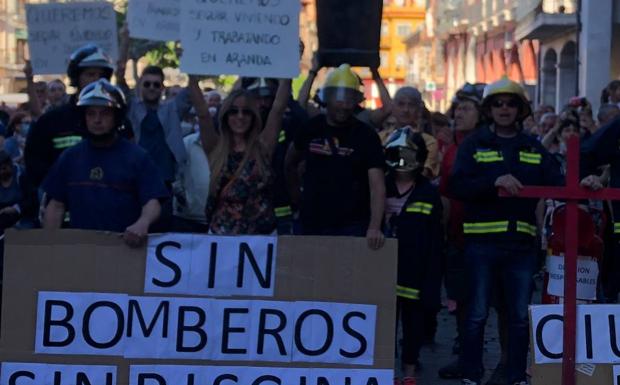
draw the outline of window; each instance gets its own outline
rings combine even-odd
[[[411,25],[409,24],[398,24],[397,29],[397,35],[402,38],[408,37],[410,35],[411,31]]]
[[[385,68],[389,67],[389,53],[385,52],[381,52],[380,55],[380,62],[381,67]]]
[[[401,54],[397,55],[395,64],[396,64],[397,69],[404,69],[404,68],[406,65],[406,55],[404,54]]]
[[[388,23],[384,21],[381,25],[381,36],[384,37],[388,36],[389,34],[389,23]]]

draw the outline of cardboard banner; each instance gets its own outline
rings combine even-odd
[[[611,381],[613,364],[620,364],[620,305],[577,305],[577,314],[576,357],[577,385],[600,384],[616,384]],[[563,305],[538,305],[530,307],[531,343],[534,362],[532,369],[532,385],[543,385],[561,383],[561,365],[563,357]]]
[[[146,249],[129,249],[116,235],[70,230],[51,232],[38,230],[25,232],[8,231],[6,244],[0,349],[0,385],[82,383],[113,385],[173,385],[219,383],[259,384],[266,383],[297,384],[333,383],[390,385],[393,378],[395,306],[396,242],[391,240],[379,251],[369,250],[364,239],[333,237],[222,237],[186,234],[164,234],[151,237]]]
[[[44,4],[25,4],[28,33],[28,42],[34,74],[62,74],[66,73],[68,63],[71,55],[76,49],[89,43],[98,44],[115,63],[118,57],[118,43],[116,17],[112,3],[105,1],[89,2],[54,3]]]
[[[596,300],[597,286],[599,271],[599,267],[596,261],[583,257],[577,258],[577,299],[584,300]],[[564,256],[548,256],[546,262],[546,267],[549,274],[549,280],[547,288],[547,293],[554,296],[563,297],[564,293]]]
[[[181,41],[184,51],[181,61],[181,71],[191,74],[214,75],[228,74],[246,76],[285,78],[293,78],[299,75],[299,20],[300,2],[296,0],[219,1],[186,0],[181,3]]]
[[[180,0],[129,0],[127,15],[128,25],[131,37],[151,40],[156,41],[175,41],[180,39]]]

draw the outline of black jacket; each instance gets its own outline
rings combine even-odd
[[[400,213],[392,217],[388,226],[390,234],[398,239],[398,263],[397,296],[404,298],[421,301],[427,305],[438,305],[440,300],[443,241],[442,215],[443,209],[439,192],[425,177],[419,177]],[[386,181],[386,195],[388,198],[398,195],[393,177],[388,174]]]
[[[525,186],[538,186],[563,185],[563,179],[559,164],[536,139],[521,133],[512,138],[500,138],[486,125],[466,138],[459,148],[452,175],[449,182],[449,188],[454,197],[463,201],[465,210],[464,221],[464,231],[466,239],[473,239],[491,241],[531,241],[537,233],[535,211],[538,200],[529,198],[499,198],[495,182],[499,176],[511,174]]]

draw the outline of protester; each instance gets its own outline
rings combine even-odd
[[[172,185],[176,179],[179,168],[183,167],[187,159],[181,126],[183,116],[188,113],[192,106],[187,89],[183,89],[173,98],[162,101],[164,89],[164,74],[162,68],[155,66],[147,66],[143,71],[140,78],[139,96],[135,94],[128,99],[128,118],[134,130],[136,142],[145,149],[157,167],[161,177],[168,188],[172,192]],[[171,231],[173,209],[171,201],[167,201],[162,207],[161,218],[155,226],[154,231],[162,232]],[[128,90],[125,79],[117,72],[117,80],[122,89]]]
[[[604,103],[617,104],[620,108],[620,80],[612,80],[607,86],[605,90],[606,91],[603,102]]]
[[[439,112],[433,112],[430,117],[430,121],[432,132],[432,136],[437,140],[438,144],[438,150],[440,158],[441,159],[445,153],[448,148],[453,144],[454,137],[452,130],[450,126],[450,122],[449,118],[445,115]]]
[[[49,105],[48,109],[59,107],[67,102],[68,97],[66,91],[66,87],[64,83],[60,79],[56,79],[48,82],[48,95]]]
[[[538,142],[520,131],[520,122],[530,114],[529,103],[521,86],[505,78],[486,86],[482,107],[490,121],[490,125],[483,125],[463,142],[458,152],[449,186],[452,194],[464,202],[465,212],[464,233],[466,238],[465,259],[470,288],[461,356],[461,369],[463,373],[462,384],[480,384],[483,372],[482,359],[484,330],[488,313],[492,282],[498,273],[503,286],[509,326],[508,335],[506,373],[508,384],[526,384],[526,370],[528,347],[528,308],[532,287],[532,276],[535,271],[537,256],[534,240],[537,232],[535,214],[537,199],[515,198],[524,185],[560,185],[562,180],[558,164]],[[503,189],[512,198],[500,198],[496,189]]]
[[[418,90],[412,87],[402,87],[395,95],[393,103],[393,114],[396,118],[398,127],[410,127],[416,132],[420,133],[425,141],[428,152],[428,157],[426,161],[423,173],[428,179],[433,179],[439,175],[440,165],[437,140],[424,131],[426,122],[422,118],[424,107],[421,94]]]
[[[385,142],[388,138],[396,129],[398,124],[396,119],[393,115],[389,115],[384,121],[378,133],[381,140],[381,142],[385,144]]]
[[[620,138],[620,119],[614,119],[598,129],[591,137],[583,141],[581,146],[582,176],[587,176],[581,181],[582,186],[597,190],[608,184],[612,188],[620,188],[620,158],[618,154],[618,145]],[[617,303],[620,292],[620,221],[617,216],[611,218],[613,222],[611,226],[612,238],[611,262],[607,265],[609,269],[605,292],[608,301]],[[608,182],[601,174],[600,167],[606,165],[610,165]],[[613,213],[620,213],[620,201],[612,201],[611,204]]]
[[[541,140],[547,135],[549,131],[553,130],[556,125],[558,117],[554,112],[548,112],[543,114],[538,123],[538,139]]]
[[[452,104],[452,108],[454,119],[454,143],[447,149],[441,164],[441,178],[439,186],[440,193],[447,198],[449,203],[446,208],[447,213],[446,272],[445,283],[448,300],[448,309],[456,313],[457,323],[457,339],[453,350],[457,353],[460,349],[466,312],[467,287],[463,257],[464,249],[463,222],[463,204],[452,197],[448,190],[449,179],[453,169],[458,148],[466,137],[473,133],[482,120],[482,115],[480,108],[482,100],[484,84],[474,84],[466,83],[456,94]],[[441,378],[461,378],[461,373],[458,360],[440,368],[438,373]]]
[[[16,165],[12,161],[11,157],[6,151],[0,150],[0,234],[4,234],[5,230],[15,225],[21,217],[21,213],[29,202],[24,175]]]
[[[177,232],[204,233],[208,232],[207,222],[205,212],[205,206],[209,192],[210,176],[210,171],[208,159],[203,147],[202,141],[201,132],[197,132],[189,135],[183,139],[187,158],[179,173],[179,178],[174,184],[174,207],[173,230]]]
[[[69,227],[73,228],[121,232],[126,243],[131,246],[137,247],[145,241],[149,228],[157,219],[160,213],[160,205],[159,200],[168,198],[168,193],[153,163],[146,152],[136,145],[120,137],[119,131],[123,123],[127,106],[121,89],[112,85],[106,79],[101,79],[86,86],[80,93],[77,105],[81,120],[86,128],[87,139],[72,147],[62,154],[47,176],[42,186],[50,199],[45,211],[44,228],[57,229],[61,227],[66,211],[70,212]]]
[[[442,203],[436,188],[422,174],[427,154],[424,140],[419,133],[415,133],[409,128],[401,128],[394,132],[386,142],[386,161],[388,168],[386,179],[386,203],[385,224],[387,236],[398,239],[397,315],[402,328],[403,342],[402,346],[403,380],[396,379],[393,384],[402,385],[415,385],[414,377],[419,366],[419,354],[424,338],[425,322],[427,309],[439,306],[441,279],[441,258],[443,238],[442,219]]]
[[[359,89],[359,80],[348,64],[343,64],[328,75],[323,88],[323,94],[327,112],[311,119],[302,129],[287,153],[286,167],[291,196],[293,203],[299,205],[302,233],[310,235],[333,235],[366,236],[369,246],[376,249],[383,245],[383,235],[381,231],[385,202],[384,163],[383,150],[378,136],[372,128],[355,118],[355,109],[364,98]],[[303,190],[299,172],[299,165],[305,159],[305,172],[303,176]]]
[[[48,171],[63,151],[80,142],[84,134],[80,112],[76,105],[77,99],[77,93],[70,97],[69,103],[43,114],[33,125],[28,135],[24,153],[26,169],[28,176],[31,180],[33,186],[38,187],[46,176]],[[90,83],[101,78],[110,79],[114,68],[109,58],[100,48],[92,44],[87,44],[74,52],[71,56],[67,70],[67,74],[73,87],[76,87],[79,92]],[[131,126],[125,122],[124,127],[124,135],[131,136]]]
[[[608,103],[600,106],[597,116],[599,127],[604,125],[611,121],[620,116],[620,107],[616,104],[612,104]]]
[[[190,81],[191,97],[196,109],[200,125],[202,144],[207,155],[211,169],[210,194],[207,202],[206,213],[207,226],[210,232],[221,235],[244,234],[271,234],[276,228],[276,220],[273,203],[273,192],[274,172],[272,168],[272,158],[277,142],[287,101],[290,94],[290,80],[281,80],[264,129],[258,107],[258,103],[253,94],[245,90],[237,90],[231,93],[224,102],[219,114],[219,131],[216,132],[208,106],[199,87],[197,78],[191,76]]]
[[[4,149],[11,157],[14,162],[21,164],[23,160],[23,153],[26,141],[26,139],[32,123],[32,117],[26,112],[16,112],[12,117],[9,123],[6,134],[7,138],[4,144]]]
[[[278,225],[278,234],[283,235],[287,234],[289,235],[293,234],[294,226],[293,209],[286,180],[285,163],[286,152],[296,136],[300,128],[308,121],[308,117],[307,113],[291,95],[287,102],[287,107],[282,119],[281,129],[279,135],[272,162],[272,167],[275,173],[274,187],[274,209],[276,214]],[[258,78],[248,85],[247,89],[254,94],[259,103],[259,109],[263,119],[263,123],[267,123],[267,118],[273,106],[278,84],[275,79],[270,79]]]

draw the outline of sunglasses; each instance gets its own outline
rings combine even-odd
[[[517,108],[519,107],[519,103],[518,101],[513,99],[509,100],[501,100],[497,99],[493,101],[492,106],[492,107],[499,108],[505,107],[512,108]]]
[[[157,82],[145,81],[141,85],[145,88],[152,88],[159,89],[162,87],[162,83],[161,82]]]
[[[240,112],[244,117],[248,117],[253,115],[253,113],[251,109],[232,107],[234,108],[230,108],[227,112],[227,115],[238,115]]]

